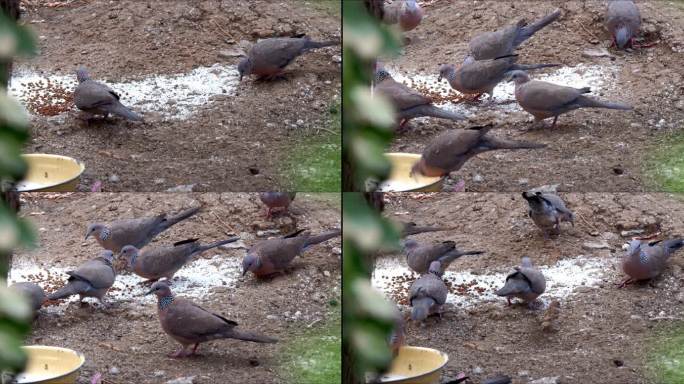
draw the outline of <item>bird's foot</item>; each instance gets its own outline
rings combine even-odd
[[[510,297],[507,297],[507,306],[510,306],[508,307],[512,306],[512,303]]]
[[[634,281],[631,277],[627,277],[629,278],[625,278],[622,282],[618,283],[616,283],[618,289],[624,288],[626,286],[635,282]]]
[[[176,351],[167,355],[168,357],[175,358],[181,358],[186,357],[189,355],[183,346]]]

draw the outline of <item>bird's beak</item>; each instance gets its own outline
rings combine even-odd
[[[143,296],[146,296],[151,294],[155,291],[152,289],[150,289],[150,290],[143,294]]]
[[[441,82],[442,81],[442,77],[441,73],[438,77],[438,81]]]
[[[244,277],[248,271],[248,269],[243,269],[242,276]]]
[[[84,241],[85,240],[87,240],[90,235],[90,233],[86,233]]]

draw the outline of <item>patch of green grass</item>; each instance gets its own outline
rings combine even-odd
[[[328,205],[330,207],[334,208],[341,209],[341,193],[337,192],[338,193],[307,193],[306,195],[312,199],[316,200]]]
[[[316,327],[296,338],[284,348],[280,369],[282,375],[289,383],[296,384],[302,383],[313,384],[341,383],[341,323],[339,310],[334,318],[330,319],[322,326]]]
[[[341,16],[341,4],[340,0],[299,0],[315,9],[323,11],[333,16]]]
[[[648,160],[646,173],[652,178],[652,182],[656,185],[658,190],[677,193],[684,193],[684,134],[680,133],[666,136],[655,149],[652,156]]]
[[[335,101],[328,109],[329,116],[327,126],[315,133],[316,129],[306,137],[292,144],[292,151],[288,154],[285,163],[285,168],[282,173],[284,177],[283,183],[293,190],[311,192],[332,192],[341,190],[341,122],[339,101]]]
[[[655,344],[648,362],[650,372],[657,383],[667,384],[674,383],[684,383],[684,326],[680,326],[679,328],[665,332],[656,339]]]

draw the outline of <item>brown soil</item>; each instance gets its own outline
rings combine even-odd
[[[642,32],[646,41],[660,41],[656,46],[629,53],[611,51],[616,58],[587,58],[581,54],[586,50],[609,45],[609,36],[601,21],[606,2],[590,1],[548,1],[540,2],[488,1],[476,2],[437,0],[424,7],[427,16],[419,27],[406,35],[411,39],[404,54],[390,63],[397,71],[438,75],[438,66],[442,63],[460,63],[465,55],[468,40],[477,32],[495,30],[520,18],[537,19],[559,7],[562,11],[562,17],[539,32],[519,48],[520,63],[561,63],[569,67],[582,63],[618,67],[617,78],[620,85],[595,96],[605,99],[625,101],[635,107],[634,112],[627,112],[584,109],[561,116],[555,128],[529,131],[528,113],[515,113],[503,119],[493,116],[498,106],[483,106],[482,111],[472,122],[456,124],[438,119],[430,119],[426,123],[412,122],[408,132],[397,136],[392,145],[392,151],[420,153],[432,137],[443,130],[496,121],[500,124],[495,135],[545,143],[549,146],[543,150],[509,152],[503,151],[486,153],[471,160],[460,170],[452,174],[455,179],[465,178],[468,191],[513,191],[539,185],[559,183],[562,191],[650,191],[655,189],[643,165],[650,151],[667,132],[680,129],[684,114],[684,105],[679,101],[684,93],[682,86],[682,51],[684,44],[684,7],[675,2],[638,2],[643,20]],[[476,175],[481,175],[482,182],[472,181]],[[662,118],[665,123],[656,126]]]
[[[655,331],[676,324],[672,319],[681,318],[681,288],[684,284],[682,252],[676,253],[667,269],[650,284],[637,284],[618,290],[614,284],[623,278],[619,265],[622,244],[629,240],[619,234],[622,230],[643,229],[645,234],[661,231],[660,239],[684,234],[684,202],[669,194],[561,194],[568,206],[578,216],[574,227],[564,224],[560,237],[545,240],[527,215],[527,204],[518,193],[415,194],[390,194],[386,211],[389,217],[423,224],[456,226],[453,232],[431,233],[414,236],[419,241],[455,240],[459,247],[487,251],[483,256],[462,258],[451,265],[450,270],[507,271],[518,265],[522,256],[528,256],[538,265],[552,265],[561,260],[583,255],[607,259],[609,267],[602,282],[596,287],[579,286],[573,294],[560,301],[560,308],[556,319],[542,310],[532,310],[523,305],[507,306],[505,299],[467,309],[448,305],[442,319],[431,317],[422,326],[411,322],[407,327],[407,344],[436,348],[449,354],[447,377],[463,370],[477,382],[500,373],[511,376],[516,384],[544,377],[560,376],[559,383],[655,383],[647,371],[646,362]],[[597,242],[604,239],[612,249],[589,250],[582,247],[585,242]],[[465,290],[457,287],[449,295],[462,295]],[[616,361],[625,363],[621,368],[616,365]]]
[[[328,304],[331,299],[339,302],[340,266],[340,239],[334,239],[312,248],[294,262],[286,274],[259,282],[250,275],[238,278],[235,287],[212,287],[203,297],[191,299],[206,308],[238,322],[242,326],[279,339],[279,344],[269,345],[223,340],[203,344],[199,351],[202,356],[179,360],[168,358],[166,354],[174,351],[179,345],[162,332],[154,305],[139,305],[135,300],[114,302],[113,307],[105,310],[91,305],[69,304],[63,316],[42,310],[27,343],[60,346],[78,350],[87,357],[79,383],[90,383],[89,378],[97,372],[102,372],[107,383],[157,383],[180,377],[196,376],[195,383],[243,382],[248,383],[284,383],[278,364],[283,349],[309,329],[306,325],[324,323],[331,312],[338,310]],[[101,250],[94,241],[82,241],[86,223],[96,220],[105,222],[119,218],[138,217],[177,210],[200,203],[204,208],[198,215],[173,227],[156,238],[153,244],[161,245],[192,237],[208,241],[224,238],[229,234],[239,234],[247,246],[258,240],[257,231],[279,230],[286,233],[292,230],[292,221],[283,215],[267,222],[264,218],[265,211],[255,194],[208,193],[202,194],[115,194],[23,194],[26,201],[21,213],[32,221],[39,234],[39,246],[35,250],[19,252],[15,257],[15,264],[30,261],[43,266],[76,266],[97,254]],[[298,194],[291,208],[300,228],[309,228],[313,233],[340,226],[338,194]],[[199,257],[209,257],[217,254],[242,259],[245,249],[222,249],[208,252]],[[109,372],[115,366],[121,371],[115,375]],[[296,310],[302,313],[297,319],[292,318]],[[297,301],[295,297],[311,298]]]
[[[146,124],[134,123],[115,118],[108,122],[98,122],[87,126],[76,118],[76,109],[61,118],[35,117],[32,122],[32,140],[25,151],[68,155],[85,162],[87,168],[80,187],[85,190],[97,180],[103,181],[105,191],[162,191],[180,185],[196,184],[193,191],[262,191],[289,187],[281,176],[281,166],[294,142],[308,135],[320,134],[317,128],[328,125],[328,107],[340,93],[340,65],[332,59],[340,54],[338,47],[317,50],[301,57],[288,67],[287,79],[268,83],[245,80],[238,87],[234,97],[221,98],[203,107],[187,121],[163,120],[152,113],[145,114]],[[332,15],[330,9],[307,2],[237,1],[126,0],[113,3],[105,0],[78,0],[59,7],[49,7],[50,2],[39,2],[42,6],[30,7],[23,17],[39,37],[40,56],[20,65],[49,73],[72,74],[79,65],[86,65],[95,79],[117,81],[141,78],[155,74],[184,73],[197,67],[223,63],[237,64],[239,57],[220,58],[219,51],[238,51],[260,38],[305,33],[315,39],[327,40],[340,38],[339,16]],[[117,175],[121,181],[108,182],[110,175]],[[297,120],[303,120],[304,124],[293,127]]]

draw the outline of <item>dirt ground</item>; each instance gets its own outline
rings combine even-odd
[[[561,195],[577,218],[574,228],[565,223],[560,237],[545,240],[527,215],[527,204],[518,193],[444,193],[439,194],[390,194],[386,208],[387,217],[424,224],[456,226],[451,232],[421,234],[413,237],[420,241],[454,240],[460,249],[487,251],[485,255],[459,259],[450,266],[451,271],[471,271],[476,277],[496,271],[506,273],[519,264],[521,256],[529,256],[537,266],[548,266],[583,255],[605,261],[605,269],[594,286],[581,282],[566,297],[558,299],[561,310],[550,331],[542,331],[541,319],[545,316],[545,309],[532,310],[523,305],[506,306],[506,299],[499,298],[473,306],[448,305],[442,319],[430,316],[423,325],[412,323],[407,326],[407,344],[436,348],[449,354],[447,375],[452,377],[463,370],[477,382],[497,374],[510,375],[516,384],[547,377],[559,377],[557,383],[656,383],[646,367],[657,332],[675,324],[683,317],[681,288],[684,284],[684,257],[680,251],[671,258],[669,267],[651,284],[637,284],[618,290],[614,284],[623,278],[619,263],[623,253],[621,246],[629,239],[621,235],[621,231],[642,230],[644,235],[661,231],[661,238],[680,236],[684,231],[684,200],[668,194],[636,194],[566,193]],[[587,248],[587,243],[605,242],[608,246],[601,249]],[[462,294],[453,286],[449,296],[460,295],[469,300],[472,293]],[[396,301],[407,295],[405,291],[394,295]],[[399,263],[405,263],[403,256],[396,256]],[[573,274],[581,275],[582,270],[575,270]],[[497,288],[504,284],[497,281]]]
[[[329,107],[340,94],[340,49],[331,47],[317,50],[301,57],[288,67],[287,79],[268,83],[243,80],[231,96],[217,95],[186,120],[166,119],[155,113],[145,113],[145,124],[124,121],[117,118],[87,126],[76,118],[76,109],[54,117],[37,116],[32,119],[32,140],[25,151],[67,155],[83,161],[87,168],[82,180],[82,189],[87,190],[97,179],[103,182],[105,191],[162,191],[181,185],[194,185],[193,191],[262,191],[288,188],[287,178],[280,174],[293,146],[307,136],[326,134],[318,128],[329,126]],[[288,2],[211,0],[192,1],[170,0],[137,1],[76,0],[71,2],[28,2],[27,13],[22,16],[39,37],[40,56],[19,64],[18,69],[30,69],[41,73],[72,74],[79,65],[85,65],[96,80],[119,81],[137,80],[154,75],[185,73],[201,66],[209,67],[217,63],[236,65],[239,59],[235,54],[260,38],[306,34],[317,40],[340,39],[340,20],[331,8],[303,1]],[[46,5],[68,3],[57,8]]]
[[[559,7],[563,13],[560,19],[543,29],[519,48],[519,63],[560,63],[566,66],[575,66],[582,63],[617,68],[613,85],[594,96],[599,98],[626,102],[635,108],[633,112],[625,112],[584,109],[561,116],[555,129],[528,130],[530,115],[522,112],[500,115],[501,105],[485,105],[472,121],[455,124],[444,120],[430,119],[425,122],[412,122],[409,132],[397,136],[391,147],[392,151],[420,153],[432,137],[446,129],[463,127],[495,121],[498,126],[495,135],[544,143],[549,146],[543,150],[487,153],[470,160],[460,171],[451,174],[456,179],[465,178],[467,191],[513,191],[534,186],[559,183],[561,191],[596,191],[633,192],[658,190],[652,181],[644,164],[651,150],[667,137],[666,133],[681,129],[684,118],[684,105],[680,100],[684,92],[682,85],[684,37],[684,7],[681,2],[661,1],[637,1],[643,20],[642,31],[645,42],[658,41],[656,46],[628,53],[609,50],[615,57],[584,57],[583,52],[609,46],[610,36],[603,26],[604,1],[468,1],[434,0],[424,5],[426,16],[420,26],[405,35],[411,40],[401,56],[391,60],[389,65],[401,73],[418,73],[437,77],[439,64],[460,63],[465,55],[468,41],[476,32],[493,31],[520,18],[537,19]]]
[[[340,239],[334,239],[312,248],[294,262],[285,275],[260,282],[251,276],[241,277],[236,269],[231,283],[204,289],[185,285],[195,292],[194,302],[237,322],[242,326],[280,339],[278,344],[261,344],[224,340],[203,344],[200,350],[202,356],[179,360],[165,357],[178,346],[160,329],[155,302],[134,296],[126,300],[113,300],[113,307],[105,310],[93,305],[82,307],[75,302],[42,309],[27,344],[57,345],[78,350],[87,357],[79,383],[90,383],[89,378],[97,372],[103,373],[106,383],[158,383],[180,377],[196,376],[194,383],[242,382],[247,383],[283,383],[282,358],[284,349],[302,335],[325,323],[340,306],[331,306],[330,301],[340,302]],[[244,244],[238,248],[221,248],[205,252],[194,263],[217,260],[238,264],[245,252],[243,248],[260,239],[292,230],[292,220],[282,215],[266,222],[263,207],[255,194],[206,193],[202,194],[142,194],[117,193],[56,195],[26,194],[22,214],[33,222],[39,234],[39,246],[35,250],[19,252],[15,257],[15,271],[29,263],[44,267],[73,267],[97,255],[100,249],[94,241],[82,241],[87,223],[96,220],[105,222],[120,218],[137,217],[182,209],[200,204],[204,207],[198,215],[174,226],[159,236],[152,244],[161,245],[196,236],[206,242],[225,238],[231,234],[238,234]],[[315,233],[340,226],[339,194],[306,194],[300,193],[291,207],[299,228],[308,228]],[[48,290],[53,284],[42,283]]]

